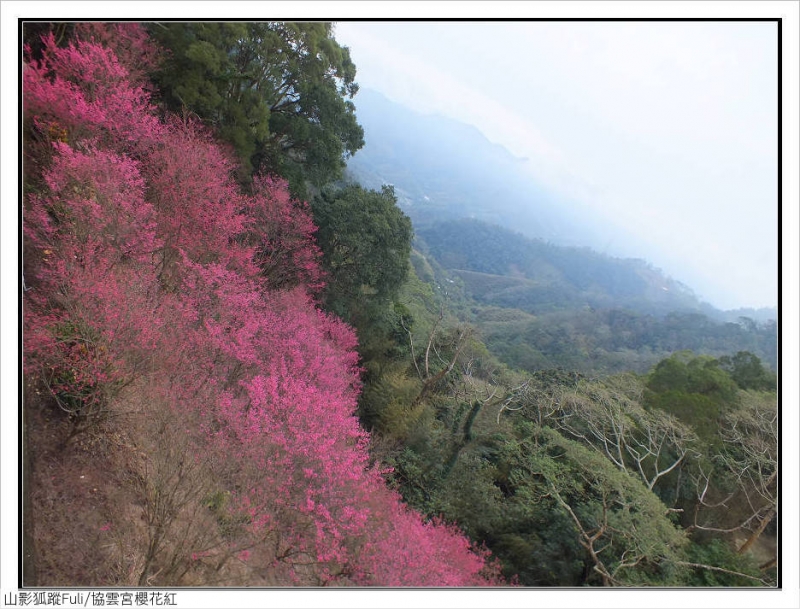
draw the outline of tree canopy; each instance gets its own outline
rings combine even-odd
[[[339,177],[344,167],[344,159],[364,146],[363,130],[356,121],[355,107],[351,100],[358,90],[355,80],[356,69],[347,47],[340,46],[333,37],[332,23],[251,22],[247,23],[157,23],[149,28],[157,42],[170,52],[154,79],[169,110],[194,113],[214,127],[222,138],[233,145],[243,164],[241,177],[245,179],[253,171],[280,175],[289,180],[292,195],[305,198],[307,182],[319,186]]]
[[[378,300],[392,297],[407,276],[412,234],[411,220],[396,206],[396,198],[391,187],[384,187],[381,192],[365,189],[355,184],[341,189],[326,189],[311,203],[318,227],[317,240],[323,252],[323,262],[328,284],[327,296],[328,306],[348,320],[355,309],[363,308],[366,300]]]

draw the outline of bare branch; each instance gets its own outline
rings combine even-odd
[[[401,315],[400,318],[400,322],[403,328],[407,333],[409,337],[409,341],[411,354],[411,358],[417,373],[420,379],[424,381],[424,379],[416,360],[416,356],[414,350],[413,336],[411,331],[405,324]]]
[[[719,567],[696,563],[681,561],[674,561],[673,564],[709,570],[726,573],[742,577],[763,583],[760,578],[743,573]]]

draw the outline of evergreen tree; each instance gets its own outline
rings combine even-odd
[[[356,69],[348,50],[334,40],[332,23],[251,22],[247,23],[180,23],[154,24],[149,28],[155,39],[170,52],[155,79],[169,110],[193,113],[215,127],[222,138],[234,146],[243,164],[241,178],[246,182],[253,171],[279,175],[289,180],[291,191],[296,198],[307,198],[306,182],[318,187],[341,176],[347,157],[363,147],[363,130],[356,121],[355,107],[351,100],[358,90],[355,80]]]

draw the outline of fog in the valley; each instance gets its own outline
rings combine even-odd
[[[590,246],[609,255],[644,259],[692,289],[702,299],[721,309],[777,306],[777,244],[778,222],[777,167],[777,25],[773,22],[340,22],[335,29],[337,40],[350,47],[363,93],[354,99],[365,129],[367,146],[360,154],[368,156],[372,129],[395,130],[411,140],[414,126],[388,123],[373,112],[376,92],[409,110],[412,116],[435,116],[475,127],[495,150],[495,167],[513,167],[513,175],[497,175],[495,182],[506,181],[506,188],[484,198],[481,216],[555,242]],[[450,162],[467,181],[476,179],[480,169],[466,148]],[[487,208],[498,203],[494,219]]]

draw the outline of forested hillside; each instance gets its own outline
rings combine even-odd
[[[502,286],[499,290],[483,289],[483,282],[466,280],[468,284],[477,286],[472,291],[489,303],[512,308],[519,308],[534,314],[581,307],[606,308],[613,306],[635,310],[645,313],[664,313],[674,311],[711,311],[711,306],[702,304],[689,288],[670,278],[640,259],[619,259],[598,253],[587,247],[583,248],[558,246],[540,239],[534,240],[513,231],[474,220],[456,220],[419,229],[419,233],[430,253],[447,269],[530,280],[517,286]]]
[[[26,149],[25,254],[25,331],[26,421],[32,473],[27,507],[32,513],[35,564],[26,581],[42,585],[474,585],[498,582],[484,557],[456,528],[408,509],[382,479],[385,469],[368,455],[369,438],[354,416],[360,383],[355,333],[342,322],[319,308],[317,296],[323,274],[309,205],[290,198],[285,180],[255,174],[246,193],[233,180],[236,164],[198,119],[159,111],[130,70],[160,53],[137,25],[77,27],[68,43],[59,46],[53,34],[44,35],[35,58],[29,49],[24,72]],[[294,45],[327,33],[300,27],[275,32]],[[96,42],[101,35],[113,48]]]
[[[460,298],[464,316],[479,328],[492,352],[512,366],[532,371],[557,367],[589,373],[644,372],[675,351],[688,350],[721,357],[742,350],[752,352],[773,369],[777,370],[777,330],[774,318],[759,322],[745,316],[730,316],[700,301],[691,290],[642,260],[614,258],[589,249],[558,246],[475,220],[463,219],[439,223],[417,230],[418,246],[441,266],[439,282],[448,282],[453,300]]]
[[[328,23],[169,23],[26,24],[23,72],[23,158],[24,582],[41,586],[774,586],[777,582],[777,387],[774,327],[750,320],[727,324],[706,318],[696,297],[640,260],[615,260],[585,249],[556,247],[473,221],[413,224],[399,204],[402,186],[348,181],[344,164],[372,137],[358,122],[356,67]]]

